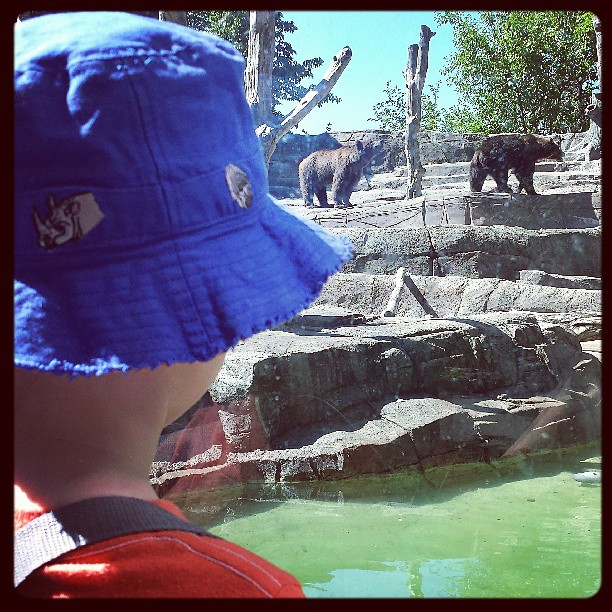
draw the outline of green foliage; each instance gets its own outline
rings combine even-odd
[[[405,129],[405,93],[397,86],[392,86],[391,81],[387,81],[386,86],[383,92],[387,98],[373,106],[374,117],[368,118],[368,121],[374,121],[378,122],[381,129],[391,131],[401,131]]]
[[[249,11],[187,11],[187,22],[189,26],[197,30],[210,32],[232,43],[241,54],[246,58],[247,54],[249,27]]]
[[[470,125],[473,131],[488,133],[517,131],[522,132],[555,133],[584,131],[588,126],[585,110],[590,101],[591,93],[597,89],[597,58],[592,20],[593,14],[585,11],[482,11],[475,17],[461,11],[446,11],[435,14],[437,25],[450,24],[453,28],[453,38],[456,51],[447,58],[447,64],[442,72],[461,95],[461,103],[446,114],[445,128],[451,125]]]
[[[585,112],[593,91],[598,90],[595,38],[592,22],[593,13],[582,11],[484,11],[475,16],[459,11],[436,12],[436,21],[439,26],[447,24],[453,26],[453,40],[456,51],[448,57],[442,73],[460,94],[460,102],[448,108],[440,108],[438,102],[439,83],[430,87],[432,94],[423,93],[421,126],[423,130],[466,133],[473,132],[489,133],[514,132],[554,133],[581,132],[588,128],[588,119]],[[388,81],[384,91],[385,99],[374,106],[374,116],[368,120],[378,122],[382,129],[402,132],[405,128],[405,98],[403,90]]]
[[[373,110],[374,116],[367,120],[378,122],[381,129],[391,131],[404,131],[406,124],[406,109],[405,90],[396,85],[392,86],[391,81],[387,81],[386,86],[383,92],[386,96],[384,100],[374,105]],[[432,95],[423,92],[421,102],[421,130],[438,130],[444,119],[443,111],[438,108],[437,99],[440,85],[439,81],[435,86],[431,84]]]
[[[297,27],[293,21],[284,20],[281,12],[277,10],[275,20],[275,54],[273,66],[273,86],[272,90],[273,106],[272,110],[274,115],[281,116],[276,108],[281,101],[299,101],[309,89],[300,83],[313,76],[313,70],[323,65],[323,60],[319,57],[308,59],[298,63],[294,57],[296,53],[291,44],[285,39],[286,35],[296,31]],[[202,31],[209,31],[233,44],[242,54],[246,60],[248,49],[249,21],[249,11],[187,11],[188,24],[195,29]],[[340,98],[330,93],[318,106],[326,102],[340,102]]]
[[[481,132],[480,125],[473,109],[463,102],[460,102],[446,109],[441,109],[441,118],[436,127],[436,131],[454,133],[476,133]]]

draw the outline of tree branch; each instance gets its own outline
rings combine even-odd
[[[321,102],[334,86],[350,61],[353,53],[349,47],[345,47],[334,56],[331,63],[322,80],[314,87],[309,90],[292,111],[288,114],[276,125],[271,125],[272,121],[262,123],[256,128],[256,132],[260,139],[264,152],[267,165],[268,164],[279,140],[302,120],[317,104]]]

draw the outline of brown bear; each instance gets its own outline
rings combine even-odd
[[[486,138],[474,155],[470,163],[469,180],[470,190],[474,192],[480,192],[487,176],[491,175],[495,181],[499,192],[514,193],[508,185],[508,172],[512,169],[519,182],[517,193],[524,189],[527,194],[536,195],[533,183],[533,178],[536,162],[545,159],[563,161],[562,152],[559,146],[552,138],[530,134],[501,134]]]
[[[362,141],[357,139],[354,144],[331,150],[321,150],[313,152],[301,161],[298,167],[301,191],[305,206],[313,207],[313,196],[316,195],[321,207],[329,207],[327,197],[326,186],[332,184],[332,198],[334,207],[341,208],[351,207],[350,197],[361,177],[363,168],[368,165],[380,149],[380,143],[375,140]]]

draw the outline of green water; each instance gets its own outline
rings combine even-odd
[[[297,576],[309,598],[412,598],[586,598],[596,593],[600,587],[601,561],[601,484],[582,484],[571,478],[573,473],[601,468],[600,459],[584,448],[576,453],[529,460],[437,468],[423,474],[410,472],[379,476],[354,478],[341,482],[275,486],[227,501],[215,518],[192,498],[182,508],[191,519],[205,525],[213,533],[243,546]]]

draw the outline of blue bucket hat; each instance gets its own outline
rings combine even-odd
[[[80,12],[40,16],[19,24],[15,32],[14,362],[17,366],[59,373],[93,375],[180,362],[206,361],[254,334],[295,316],[316,298],[327,278],[351,257],[350,242],[296,216],[270,196],[265,163],[243,87],[244,59],[230,44],[214,36],[171,23],[121,12]]]

